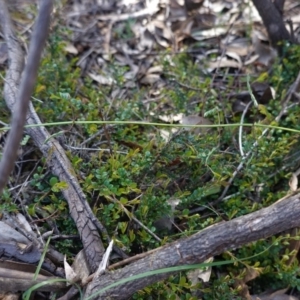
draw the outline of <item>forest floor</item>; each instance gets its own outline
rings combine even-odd
[[[126,255],[134,256],[194,233],[216,223],[242,216],[267,206],[288,193],[291,174],[299,170],[300,158],[298,154],[299,134],[276,130],[265,132],[252,124],[272,125],[299,130],[299,96],[292,99],[281,120],[277,120],[285,96],[296,80],[300,64],[300,50],[286,45],[285,50],[288,55],[282,60],[269,44],[267,34],[260,17],[251,1],[134,0],[86,1],[57,1],[48,44],[41,66],[35,94],[31,100],[43,123],[51,123],[49,130],[64,148],[93,212]],[[210,268],[208,272],[181,273],[135,294],[132,299],[250,299],[259,294],[262,299],[298,299],[288,295],[299,295],[300,284],[298,267],[295,259],[300,246],[289,246],[282,237],[292,233],[259,241],[216,257],[217,261],[249,258],[246,262],[228,266]],[[56,238],[49,244],[62,254],[67,254],[70,263],[82,247],[74,222],[70,218],[67,203],[61,193],[65,186],[46,166],[47,160],[26,136],[22,144],[14,173],[0,205],[2,212],[23,212],[35,231],[45,234],[52,228]],[[36,15],[35,1],[19,0],[9,4],[15,27],[27,51],[27,43]],[[286,1],[283,18],[288,19],[296,36],[300,27],[300,5],[294,1]],[[3,41],[0,45],[0,67],[4,74],[7,64],[7,48]],[[2,98],[0,119],[3,126],[9,123],[9,113]],[[67,126],[58,124],[62,121],[70,121]],[[192,125],[207,125],[193,129]],[[121,258],[116,255],[114,263]],[[92,123],[101,120],[104,124]]]

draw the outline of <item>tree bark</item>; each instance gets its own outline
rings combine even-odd
[[[284,4],[282,0],[276,2],[276,6],[271,0],[252,0],[259,13],[267,30],[272,46],[276,48],[280,48],[278,44],[281,41],[289,41],[293,42],[289,33],[285,26],[280,9]]]
[[[281,16],[283,16],[284,4],[285,0],[274,0],[273,2],[275,6],[279,12]]]
[[[103,288],[122,279],[145,272],[164,268],[189,264],[197,264],[202,262],[209,258],[220,254],[227,250],[234,249],[254,241],[274,235],[286,230],[300,226],[300,194],[279,201],[268,207],[248,215],[237,218],[227,222],[222,222],[211,226],[187,238],[181,239],[172,243],[159,248],[152,254],[120,269],[108,272],[103,275],[96,278],[89,284],[86,293],[86,297],[89,296]],[[127,299],[135,292],[144,288],[149,285],[169,277],[171,273],[156,275],[128,282],[101,293],[101,296],[96,296],[92,299]]]

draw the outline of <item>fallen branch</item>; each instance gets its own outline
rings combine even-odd
[[[228,250],[237,248],[254,241],[274,235],[286,230],[300,226],[300,194],[299,194],[281,199],[274,204],[258,211],[235,219],[227,222],[222,222],[211,226],[187,238],[184,238],[159,248],[147,256],[132,263],[121,269],[110,271],[103,275],[93,279],[87,289],[85,297],[89,296],[117,281],[128,277],[147,272],[164,268],[189,264],[197,264],[203,262],[210,257],[216,256]],[[165,273],[144,278],[128,282],[101,293],[101,299],[127,299],[135,292],[144,288],[149,285],[169,277],[170,273]],[[94,298],[99,300],[99,296]]]
[[[91,271],[96,271],[99,264],[104,253],[104,248],[98,232],[100,226],[99,222],[95,217],[77,180],[74,176],[75,172],[64,151],[60,145],[54,138],[50,138],[48,131],[42,125],[39,127],[29,128],[25,130],[32,138],[45,157],[47,157],[47,163],[53,174],[59,177],[59,180],[67,183],[69,187],[62,191],[63,195],[67,201],[69,206],[71,216],[76,224],[80,236],[83,244],[88,264]],[[8,46],[9,63],[9,67],[6,74],[6,78],[4,88],[4,95],[6,103],[10,110],[16,112],[15,106],[17,93],[20,83],[20,95],[30,97],[35,81],[36,76],[32,75],[33,70],[33,66],[29,66],[32,60],[28,59],[26,67],[29,70],[28,79],[26,74],[21,78],[23,67],[23,54],[19,43],[13,31],[11,22],[4,0],[0,0],[0,21],[6,42]],[[8,141],[5,150],[11,152],[18,149],[20,139],[24,128],[20,126],[21,121],[16,117],[20,114],[19,110],[13,119],[12,127],[17,126],[19,131],[15,139],[14,143]],[[29,111],[26,118],[28,124],[42,124],[31,103],[29,103]],[[45,0],[41,4],[49,8],[46,4],[53,1]],[[41,22],[45,16],[43,15],[39,17],[37,22]],[[25,110],[23,102],[22,110],[24,114],[27,110],[28,103]],[[14,163],[15,158],[10,158],[10,163]],[[29,80],[30,89],[26,84],[27,80]],[[41,24],[37,23],[36,28],[40,28]],[[33,39],[41,38],[38,36],[34,36]],[[30,58],[34,54],[28,53]],[[13,135],[15,131],[11,131],[10,135]],[[40,14],[46,12],[42,9]],[[6,164],[4,156],[3,160]],[[18,125],[13,123],[18,122]],[[2,184],[4,183],[2,178]]]

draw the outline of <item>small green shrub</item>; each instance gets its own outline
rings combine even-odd
[[[130,254],[137,254],[184,236],[190,235],[224,219],[230,219],[250,213],[274,202],[288,191],[288,174],[294,170],[295,165],[289,163],[291,154],[295,152],[299,142],[299,136],[286,132],[273,131],[259,140],[257,148],[253,149],[253,145],[261,134],[261,129],[251,128],[243,131],[243,146],[245,152],[252,151],[251,155],[229,189],[227,194],[232,196],[215,207],[208,206],[210,202],[218,198],[242,159],[236,141],[238,134],[237,128],[211,129],[207,135],[182,130],[172,136],[169,142],[164,141],[158,128],[133,124],[110,128],[93,124],[77,125],[66,128],[50,127],[52,135],[60,131],[64,146],[78,146],[102,128],[104,133],[83,146],[94,150],[89,152],[68,148],[67,153],[82,187],[95,214],[115,239],[117,244]],[[203,73],[187,54],[172,55],[165,53],[158,58],[165,71],[166,87],[162,90],[164,109],[160,109],[157,103],[151,103],[151,111],[156,111],[158,115],[153,117],[142,101],[147,88],[139,85],[124,99],[117,99],[115,107],[111,109],[109,99],[111,91],[109,87],[98,87],[90,79],[85,79],[84,85],[79,85],[80,70],[75,66],[76,60],[68,58],[64,52],[64,45],[59,34],[53,34],[41,67],[34,102],[37,111],[44,122],[68,120],[102,120],[104,115],[107,120],[157,120],[159,116],[182,112],[186,114],[204,114],[215,124],[226,123],[228,104],[222,101],[211,87],[211,78]],[[260,266],[263,275],[255,280],[253,293],[273,287],[279,288],[288,285],[299,288],[298,272],[294,264],[288,268],[283,257],[285,246],[278,237],[252,243],[231,252],[239,259],[254,257],[246,262],[250,266]],[[62,234],[76,234],[76,228],[68,213],[68,207],[61,193],[67,184],[46,172],[43,160],[30,177],[31,195],[28,199],[28,213],[38,219],[51,218]],[[273,66],[273,71],[268,80],[276,88],[277,98],[259,109],[265,123],[271,123],[281,108],[281,101],[299,69],[299,47],[286,46],[288,56]],[[132,299],[198,299],[194,295],[195,290],[188,281],[184,271],[162,282],[157,283],[135,294]],[[218,277],[214,273],[209,283],[198,286],[205,299],[238,299],[238,291],[233,288],[234,280],[243,273],[245,265],[241,264],[237,266],[224,266],[220,269],[224,275]],[[126,70],[112,61],[107,70],[118,88],[125,82],[124,74]],[[300,108],[296,107],[277,124],[286,127],[299,128]],[[155,221],[172,213],[175,217],[178,228],[164,231],[155,227]],[[78,249],[67,239],[54,244],[62,253],[75,254]],[[16,205],[10,204],[12,195],[7,191],[2,197],[0,210],[16,211]],[[133,214],[153,232],[162,238],[162,243],[133,221]],[[210,207],[208,210],[191,216],[188,211],[200,206]],[[122,31],[113,33],[130,39],[132,33],[126,25]],[[173,214],[168,199],[180,199],[180,204]],[[228,75],[228,90],[222,92],[222,97],[229,91],[235,79],[233,75]],[[256,189],[257,185],[263,187],[258,196]],[[43,230],[49,230],[49,224],[43,223]],[[236,115],[231,121],[239,122],[240,118]],[[215,260],[222,260],[225,256],[219,256]],[[247,89],[245,81],[243,88]],[[270,285],[270,278],[274,279]]]

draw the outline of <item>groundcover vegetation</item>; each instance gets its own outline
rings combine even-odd
[[[163,68],[159,101],[148,101],[149,86],[139,85],[126,89],[126,97],[112,96],[112,86],[98,86],[92,79],[82,76],[81,71],[76,65],[78,59],[65,52],[64,32],[57,28],[52,34],[41,65],[33,101],[36,110],[44,123],[52,123],[49,130],[65,149],[95,216],[101,221],[116,244],[130,256],[150,250],[164,244],[194,233],[218,222],[225,221],[253,212],[269,205],[289,192],[289,180],[292,172],[299,167],[299,133],[273,128],[262,136],[266,127],[258,127],[253,124],[269,125],[300,130],[299,120],[300,108],[296,104],[279,121],[275,120],[282,108],[282,100],[299,72],[300,46],[285,44],[283,57],[278,58],[269,72],[264,71],[257,76],[245,75],[238,76],[231,70],[223,75],[221,70],[218,74],[206,73],[200,64],[187,52],[173,54],[166,51],[157,54],[159,63]],[[236,259],[236,263],[213,268],[209,281],[192,284],[185,271],[137,292],[132,299],[229,299],[239,299],[240,286],[235,283],[243,279],[249,267],[260,274],[248,285],[250,292],[257,294],[268,289],[300,288],[297,260],[290,260],[296,254],[288,248],[291,241],[289,233],[258,241],[215,257],[215,261]],[[28,175],[28,184],[23,194],[30,217],[49,218],[49,223],[40,224],[40,231],[47,231],[54,225],[62,235],[76,235],[77,231],[73,221],[69,216],[67,204],[61,194],[66,185],[49,172],[45,166],[47,157],[42,157],[32,144],[30,138],[24,137],[22,148],[28,161],[23,163],[18,177],[12,176],[10,186],[18,185]],[[253,95],[250,84],[266,82],[276,91],[275,97],[257,105],[253,102],[246,115],[233,109],[233,102],[229,95],[245,91]],[[177,127],[179,113],[188,116],[201,116],[209,124],[221,126],[209,128],[187,128]],[[118,65],[112,57],[107,71],[114,80],[113,89],[122,91],[124,87],[126,67]],[[55,242],[55,248],[71,258],[75,256],[81,248],[78,237],[75,243],[70,239]],[[19,210],[16,194],[8,188],[3,195],[0,210],[14,212]],[[242,160],[244,165],[221,200],[220,195]],[[79,124],[75,121],[121,121],[117,124]],[[1,102],[1,119],[8,122],[8,113]],[[252,152],[246,159],[241,154],[239,142],[240,133],[244,153]],[[222,124],[245,123],[241,134],[238,125],[223,126]],[[141,121],[149,124],[123,124],[122,121]],[[62,121],[72,121],[67,125],[55,124]],[[135,216],[144,227],[133,221]],[[174,126],[157,126],[156,122],[163,124]],[[157,236],[160,240],[148,232],[145,227]],[[217,86],[215,77],[221,77]]]

